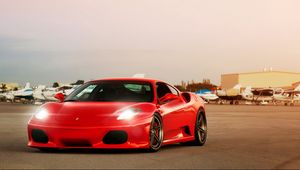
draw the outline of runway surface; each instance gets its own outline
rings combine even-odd
[[[86,169],[90,168],[97,169],[121,168],[132,169],[162,169],[256,169],[300,169],[300,107],[268,106],[249,106],[207,105],[208,129],[208,140],[206,145],[202,147],[194,146],[186,146],[178,144],[164,147],[157,153],[147,153],[137,150],[132,151],[122,150],[67,150],[50,153],[43,153],[38,150],[26,147],[27,139],[26,123],[36,108],[35,106],[15,104],[4,104],[0,103],[0,169],[32,169],[36,168],[41,169],[45,168],[50,169]]]

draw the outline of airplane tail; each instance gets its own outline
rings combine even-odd
[[[252,87],[251,86],[247,86],[245,89],[246,90],[243,92],[248,94],[252,92]]]
[[[241,86],[242,85],[238,84],[234,86],[233,89],[238,90],[242,89],[241,88]]]
[[[299,85],[293,90],[296,91],[300,91],[300,85]]]
[[[136,74],[131,77],[135,78],[145,78],[145,74]]]
[[[30,87],[30,83],[28,81],[25,86],[25,89],[29,89]]]

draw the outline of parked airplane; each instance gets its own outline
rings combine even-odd
[[[219,98],[217,95],[210,90],[204,89],[206,90],[201,90],[195,93],[196,94],[199,96],[208,103],[211,101],[217,101]]]
[[[285,105],[290,105],[292,106],[296,103],[294,102],[299,102],[300,100],[300,84],[299,86],[294,89],[295,90],[290,90],[282,91],[281,93],[275,94],[274,95],[274,99],[275,101],[284,102]]]
[[[81,85],[64,85],[60,87],[57,89],[57,91],[62,93],[66,96],[70,95],[74,90],[80,86]]]
[[[48,101],[57,101],[57,99],[53,97],[57,92],[56,88],[47,88],[47,87],[43,85],[39,85],[37,89],[36,88],[33,94],[33,96],[36,102],[43,102],[41,103]]]
[[[237,84],[237,85],[232,88],[233,89],[223,90],[217,90],[217,95],[220,99],[220,104],[222,104],[227,101],[230,101],[230,104],[239,104],[239,102],[242,98],[241,89],[241,85]]]
[[[6,101],[7,100],[13,102],[17,101],[15,100],[20,100],[24,102],[32,102],[34,98],[33,97],[33,90],[30,86],[30,83],[26,83],[25,87],[22,89],[15,91],[10,91],[5,94]]]
[[[34,91],[33,96],[36,102],[39,103],[39,102],[43,103],[49,101],[58,101],[54,96],[58,93],[62,93],[66,96],[67,96],[72,92],[78,87],[81,85],[64,85],[60,87],[52,88],[54,87],[47,88],[47,87],[43,85],[39,85],[37,89]]]
[[[249,86],[250,87],[247,87],[242,95],[243,99],[247,101],[249,101],[256,104],[260,104],[262,105],[267,104],[274,101],[274,98],[273,98],[275,91],[273,88],[257,89],[253,89]]]

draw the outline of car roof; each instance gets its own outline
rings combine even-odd
[[[93,80],[90,82],[103,81],[138,81],[149,82],[153,83],[158,82],[164,82],[159,80],[148,78],[143,78],[127,77],[116,77],[114,78],[105,78]]]

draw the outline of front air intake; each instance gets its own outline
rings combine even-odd
[[[48,139],[49,141],[47,134],[42,130],[37,129],[33,129],[32,132],[32,138],[34,142],[41,143],[48,143]]]
[[[109,132],[105,135],[103,139],[103,143],[108,144],[122,144],[126,142],[127,142],[128,136],[126,132],[124,131],[111,131]]]

